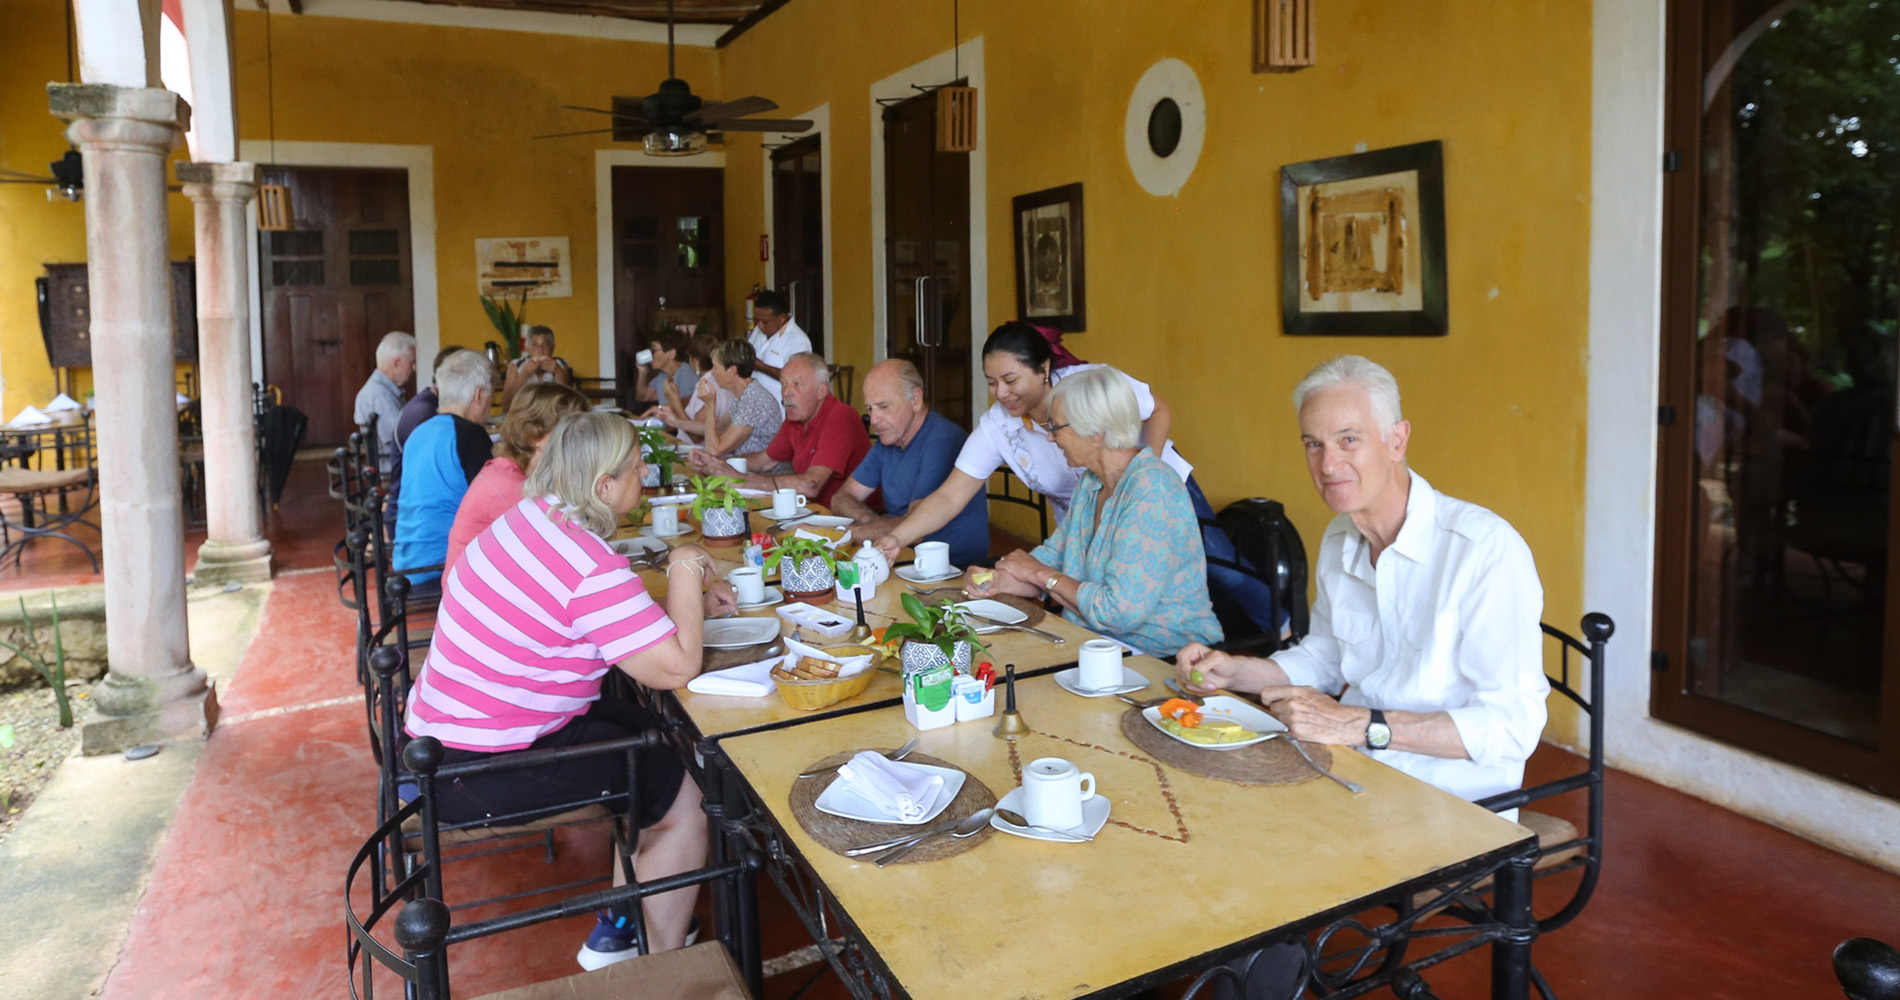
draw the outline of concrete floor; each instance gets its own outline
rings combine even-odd
[[[100,995],[131,1000],[346,996],[340,888],[347,861],[374,821],[374,777],[351,660],[352,616],[338,605],[327,559],[341,516],[322,493],[321,465],[306,461],[292,480],[294,496],[273,522],[284,570],[273,585],[239,592],[263,603],[253,641],[241,614],[198,625],[215,606],[208,597],[192,604],[194,648],[201,664],[225,654],[235,670],[219,683],[224,720],[212,740],[135,764],[113,758],[70,761],[0,853],[0,897],[13,920],[0,921],[0,996],[33,1000]],[[1827,965],[1834,943],[1859,934],[1900,941],[1900,879],[1762,824],[1633,777],[1610,775],[1607,862],[1595,901],[1575,924],[1536,943],[1536,960],[1565,1000],[1816,998],[1839,995]],[[581,917],[458,946],[450,953],[456,993],[467,997],[568,974],[591,919]],[[451,865],[449,902],[589,877],[606,871],[606,848],[596,831],[563,831],[553,866],[531,849]],[[805,964],[768,979],[765,1000],[843,997],[842,987],[819,966]],[[1489,970],[1482,955],[1468,955],[1434,970],[1430,982],[1446,1000],[1485,996]],[[766,885],[765,955],[784,956],[810,944]],[[1575,758],[1548,746],[1532,762],[1533,777],[1575,765]],[[1272,859],[1236,858],[1234,868],[1258,871],[1263,891],[1271,891]]]

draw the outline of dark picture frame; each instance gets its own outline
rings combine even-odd
[[[1012,204],[1018,318],[1025,322],[1051,327],[1065,333],[1086,330],[1086,282],[1083,210],[1083,185],[1079,182],[1013,197]]]
[[[1442,142],[1427,142],[1287,165],[1281,171],[1282,312],[1284,333],[1291,335],[1439,336],[1448,334],[1448,320]]]

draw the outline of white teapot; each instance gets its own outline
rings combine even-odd
[[[859,566],[861,575],[875,586],[888,580],[891,574],[890,563],[871,541],[863,541],[860,548],[853,556],[853,562]]]

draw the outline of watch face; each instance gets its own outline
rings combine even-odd
[[[1388,726],[1382,723],[1373,723],[1368,726],[1367,733],[1367,742],[1370,749],[1384,749],[1388,747],[1391,739],[1391,732]]]

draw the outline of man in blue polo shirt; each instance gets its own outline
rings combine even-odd
[[[911,361],[892,358],[871,368],[862,386],[872,428],[876,438],[868,454],[834,496],[833,506],[839,514],[853,518],[852,538],[875,541],[898,525],[913,503],[934,492],[949,475],[968,434],[929,408],[924,399],[923,378]],[[987,496],[979,491],[951,521],[925,540],[948,542],[951,563],[962,567],[988,563],[989,547]],[[866,504],[881,488],[884,511],[882,516]]]

